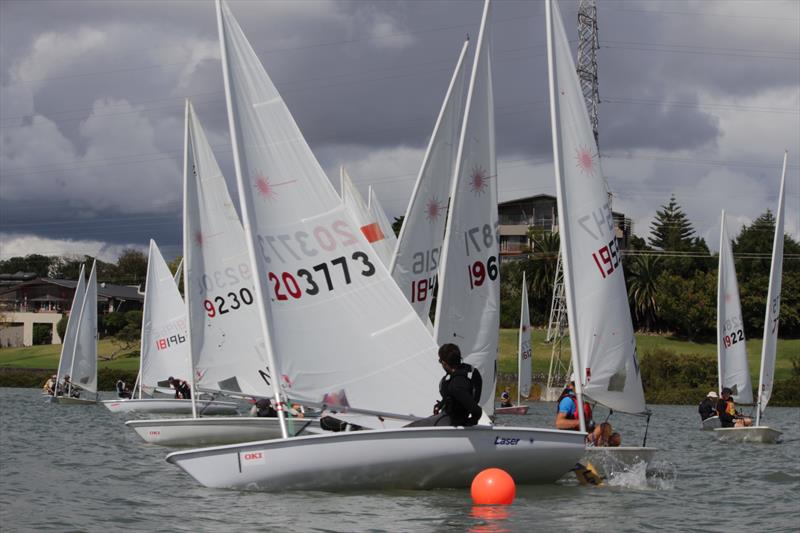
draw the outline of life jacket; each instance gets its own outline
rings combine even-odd
[[[573,415],[567,414],[567,419],[574,420],[579,419],[579,414],[577,408],[577,397],[571,394],[567,394],[560,397],[556,405],[557,413],[558,411],[558,406],[563,398],[567,397],[571,399],[575,407]],[[592,409],[590,405],[585,401],[583,405],[584,409],[584,419],[587,424],[587,426],[592,419]]]
[[[476,403],[480,403],[480,401],[482,390],[482,377],[477,369],[468,364],[462,363],[455,370],[452,375],[448,373],[440,382],[440,393],[443,397],[444,395],[445,388],[451,379],[456,376],[462,376],[466,377],[470,384],[472,389],[472,396]]]
[[[732,399],[728,399],[730,400],[725,401],[725,412],[731,416],[735,416],[736,414],[736,410],[734,401]]]

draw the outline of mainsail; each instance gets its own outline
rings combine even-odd
[[[518,348],[518,405],[522,397],[527,398],[530,394],[532,379],[531,371],[532,369],[532,358],[531,327],[529,313],[528,293],[525,272],[523,271],[521,307]]]
[[[185,289],[186,308],[189,318],[189,344],[194,362],[195,384],[198,389],[243,394],[250,396],[271,397],[273,392],[269,384],[271,374],[267,363],[266,350],[260,329],[250,264],[244,232],[228,191],[227,185],[191,103],[187,101],[186,117],[187,145],[184,191],[184,257],[186,262]]]
[[[758,393],[758,405],[756,425],[759,425],[761,416],[770,399],[774,380],[775,361],[780,310],[780,302],[782,279],[783,247],[784,241],[784,199],[786,170],[788,157],[788,152],[784,153],[783,165],[779,195],[778,208],[776,214],[775,228],[765,320],[760,371],[760,383]]]
[[[82,302],[70,371],[72,385],[93,393],[97,392],[97,284],[96,261],[94,261],[86,288],[85,296]]]
[[[725,222],[725,212],[722,210],[720,239],[717,306],[717,345],[719,390],[726,386],[732,389],[732,395],[737,402],[753,403],[752,388],[747,356],[739,293],[730,238],[727,233]]]
[[[154,240],[150,241],[142,326],[140,370],[142,388],[148,391],[154,390],[160,382],[166,381],[170,377],[185,379],[191,379],[191,365],[189,347],[187,341],[186,308],[173,277]]]
[[[62,344],[60,359],[57,374],[57,384],[64,376],[69,374],[74,353],[81,310],[85,298],[86,288],[86,281],[85,277],[84,266],[81,265],[80,272],[69,314],[67,326]]]
[[[594,400],[616,411],[639,413],[646,409],[619,247],[614,230],[612,216],[599,158],[582,93],[557,3],[552,2],[553,44],[555,71],[551,96],[557,100],[553,107],[554,147],[559,222],[568,306],[571,350],[583,392]]]
[[[499,328],[499,305],[500,275],[498,235],[499,227],[497,208],[497,179],[491,58],[490,3],[486,2],[484,9],[466,102],[447,223],[437,301],[435,335],[438,344],[453,343],[458,345],[466,362],[478,368],[483,378],[483,387],[480,404],[486,414],[493,415]]]
[[[422,320],[427,323],[438,276],[446,219],[464,109],[467,81],[464,59],[470,41],[466,40],[461,49],[455,69],[424,157],[423,162],[408,205],[390,270],[396,282]]]
[[[307,144],[286,105],[255,54],[226,3],[218,2],[218,19],[229,120],[242,216],[254,278],[261,328],[275,376],[284,394],[304,403],[348,406],[360,410],[419,416],[428,415],[437,396],[437,382],[442,373],[437,362],[437,349],[420,318],[416,315],[340,199]]]

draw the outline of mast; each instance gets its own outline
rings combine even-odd
[[[563,154],[561,153],[558,105],[556,101],[558,88],[555,74],[554,53],[554,44],[552,24],[552,0],[545,0],[546,14],[547,56],[548,62],[548,81],[550,100],[551,127],[557,195],[557,200],[560,224],[559,229],[563,236],[560,240],[564,272],[564,277],[568,316],[575,309],[575,302],[572,287],[572,273],[570,269],[571,260],[566,242],[568,235],[568,228],[566,223],[564,199],[562,182]],[[568,321],[570,338],[572,365],[575,370],[575,387],[577,406],[581,432],[586,432],[586,422],[583,410],[582,376],[576,374],[581,370],[576,322],[573,316],[569,316]]]
[[[246,186],[242,172],[239,141],[237,135],[235,113],[231,96],[230,79],[224,29],[222,18],[221,0],[215,0],[216,7],[225,93],[235,172],[240,198],[244,198]],[[258,308],[261,327],[271,374],[271,383],[276,402],[277,410],[283,439],[288,438],[288,434],[279,381],[280,371],[276,364],[265,307],[262,303]],[[259,265],[254,244],[253,233],[250,222],[249,207],[246,201],[241,201],[240,205],[242,212],[242,218],[249,258],[255,274],[253,278],[254,288],[258,302],[265,302],[265,297]]]
[[[184,158],[183,173],[183,258],[175,275],[176,283],[176,289],[182,266],[186,270],[188,263],[187,258],[189,238],[192,238],[188,235],[187,212],[188,185],[189,175],[189,165],[194,163],[190,161],[189,155],[190,115],[190,102],[187,97],[185,104]],[[192,413],[192,418],[197,418],[196,396],[197,392],[194,376],[194,358],[192,350],[191,320],[190,319],[189,299],[184,295],[184,304],[186,311],[187,342],[188,344],[188,359],[190,382]],[[189,279],[185,275],[183,279]]]
[[[721,299],[725,297],[722,295],[723,289],[723,242],[725,233],[724,229],[725,221],[725,211],[722,209],[720,235],[718,270],[717,312],[717,352],[718,374],[718,386],[717,390],[721,391],[723,386],[722,379],[723,372],[722,363],[722,359],[723,349],[721,344],[722,340],[723,326],[723,319],[720,315],[720,307]]]
[[[517,397],[517,405],[521,405],[521,395],[522,373],[522,330],[518,334],[518,386]],[[523,325],[521,320],[524,315],[526,301],[525,295],[527,292],[526,277],[526,273],[523,269],[523,276],[522,287],[523,293],[521,299],[521,315],[520,331]]]

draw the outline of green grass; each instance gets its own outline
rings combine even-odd
[[[38,346],[0,349],[0,367],[21,368],[28,368],[56,370],[59,362],[61,345],[40,345]],[[138,344],[131,350],[116,356],[114,360],[104,360],[112,353],[120,349],[120,345],[108,339],[103,339],[98,342],[98,354],[99,358],[98,369],[107,368],[115,370],[139,370]]]
[[[0,367],[52,369],[57,369],[60,352],[60,345],[43,345],[23,348],[0,348]],[[657,348],[669,350],[677,354],[699,355],[716,360],[716,345],[712,343],[696,343],[684,341],[665,336],[649,335],[637,335],[638,352],[641,356]],[[99,341],[98,352],[100,356],[99,367],[117,370],[137,370],[139,365],[138,345],[129,353],[121,355],[110,361],[102,359],[119,349],[119,345],[107,339]],[[517,373],[517,329],[500,329],[500,356],[498,366],[499,373]],[[800,339],[785,340],[780,338],[777,349],[776,380],[785,379],[791,376],[791,356],[800,354]],[[532,334],[534,372],[547,372],[551,353],[551,345],[544,343],[545,329],[533,329]],[[757,384],[760,367],[761,339],[752,339],[747,341],[747,347],[753,384]],[[566,354],[570,353],[568,340],[563,345]]]
[[[709,358],[716,362],[716,344],[690,342],[667,336],[637,334],[637,347],[640,357],[649,352],[659,348],[678,354],[698,355]],[[517,373],[517,329],[500,329],[500,355],[498,363],[498,371],[504,373]],[[800,354],[800,339],[779,339],[777,347],[775,380],[790,378],[792,369],[791,356]],[[551,352],[551,345],[544,342],[546,331],[542,329],[533,329],[532,333],[533,355],[533,369],[535,373],[548,371]],[[752,381],[755,386],[758,382],[760,369],[762,339],[749,339],[746,344]],[[567,356],[570,352],[568,338],[561,346]]]

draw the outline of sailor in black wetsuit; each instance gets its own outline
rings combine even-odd
[[[482,378],[478,370],[469,365],[462,362],[460,350],[456,344],[443,344],[439,350],[439,360],[446,374],[440,381],[439,388],[442,399],[435,404],[433,416],[409,424],[410,427],[419,426],[472,426],[477,424],[483,413],[479,404],[482,388]]]
[[[710,391],[707,396],[700,404],[698,408],[698,411],[701,417],[701,420],[705,420],[714,416],[717,416],[716,406],[718,399],[718,394],[714,391]]]

